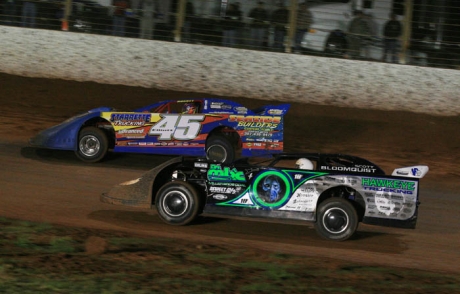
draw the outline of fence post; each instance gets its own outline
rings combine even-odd
[[[403,64],[407,64],[408,60],[408,49],[410,45],[411,35],[412,26],[413,4],[413,0],[405,0],[404,3],[404,18],[403,33],[402,40],[401,55],[401,59]]]
[[[285,40],[285,52],[288,53],[292,53],[293,37],[294,39],[296,29],[297,15],[297,0],[291,0],[290,2],[289,17],[289,24],[287,36],[287,40]]]
[[[72,0],[66,0],[65,3],[65,5],[63,19],[61,19],[61,30],[66,31],[70,30],[69,29],[69,18],[71,11],[72,4]]]
[[[181,42],[181,37],[182,29],[184,22],[185,15],[186,9],[186,1],[188,0],[179,0],[178,5],[178,10],[176,13],[176,27],[174,33],[174,41],[177,42]]]

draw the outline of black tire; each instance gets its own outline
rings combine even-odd
[[[231,143],[228,139],[221,135],[213,135],[207,140],[206,147],[206,156],[209,160],[218,162],[223,163],[230,163],[234,161],[235,157],[235,150]]]
[[[78,138],[76,154],[78,158],[85,162],[91,163],[98,162],[104,159],[107,154],[108,150],[108,139],[106,133],[102,130],[96,127],[84,127],[80,132]]]
[[[315,229],[320,236],[326,239],[338,241],[343,241],[348,239],[353,236],[358,226],[358,216],[356,211],[352,204],[346,200],[341,198],[330,198],[321,203],[318,208],[315,225]]]
[[[179,181],[173,181],[164,185],[158,192],[156,196],[156,208],[160,219],[166,223],[173,225],[185,225],[193,221],[199,213],[201,205],[201,201],[195,188],[187,182]]]

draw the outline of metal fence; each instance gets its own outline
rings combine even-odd
[[[273,0],[260,1],[252,0],[241,1],[221,0],[71,0],[55,1],[17,0],[0,0],[0,25],[7,25],[126,37],[231,47],[246,49],[292,53],[321,55],[334,57],[452,68],[458,69],[460,65],[460,0],[325,0],[321,1]]]

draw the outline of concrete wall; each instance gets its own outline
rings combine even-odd
[[[104,36],[0,26],[0,72],[30,77],[52,78],[146,87],[183,91],[208,93],[218,96],[237,96],[279,101],[294,101],[317,104],[353,107],[369,109],[400,110],[438,115],[456,115],[460,113],[460,71],[452,70],[314,57],[302,55],[241,50],[227,48]]]

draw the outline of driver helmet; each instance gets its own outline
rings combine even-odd
[[[184,103],[183,109],[183,113],[188,114],[195,114],[197,110],[197,107],[195,103],[186,103],[185,105]]]
[[[313,170],[313,164],[309,159],[303,158],[301,158],[297,160],[296,163],[297,168],[307,170]]]

